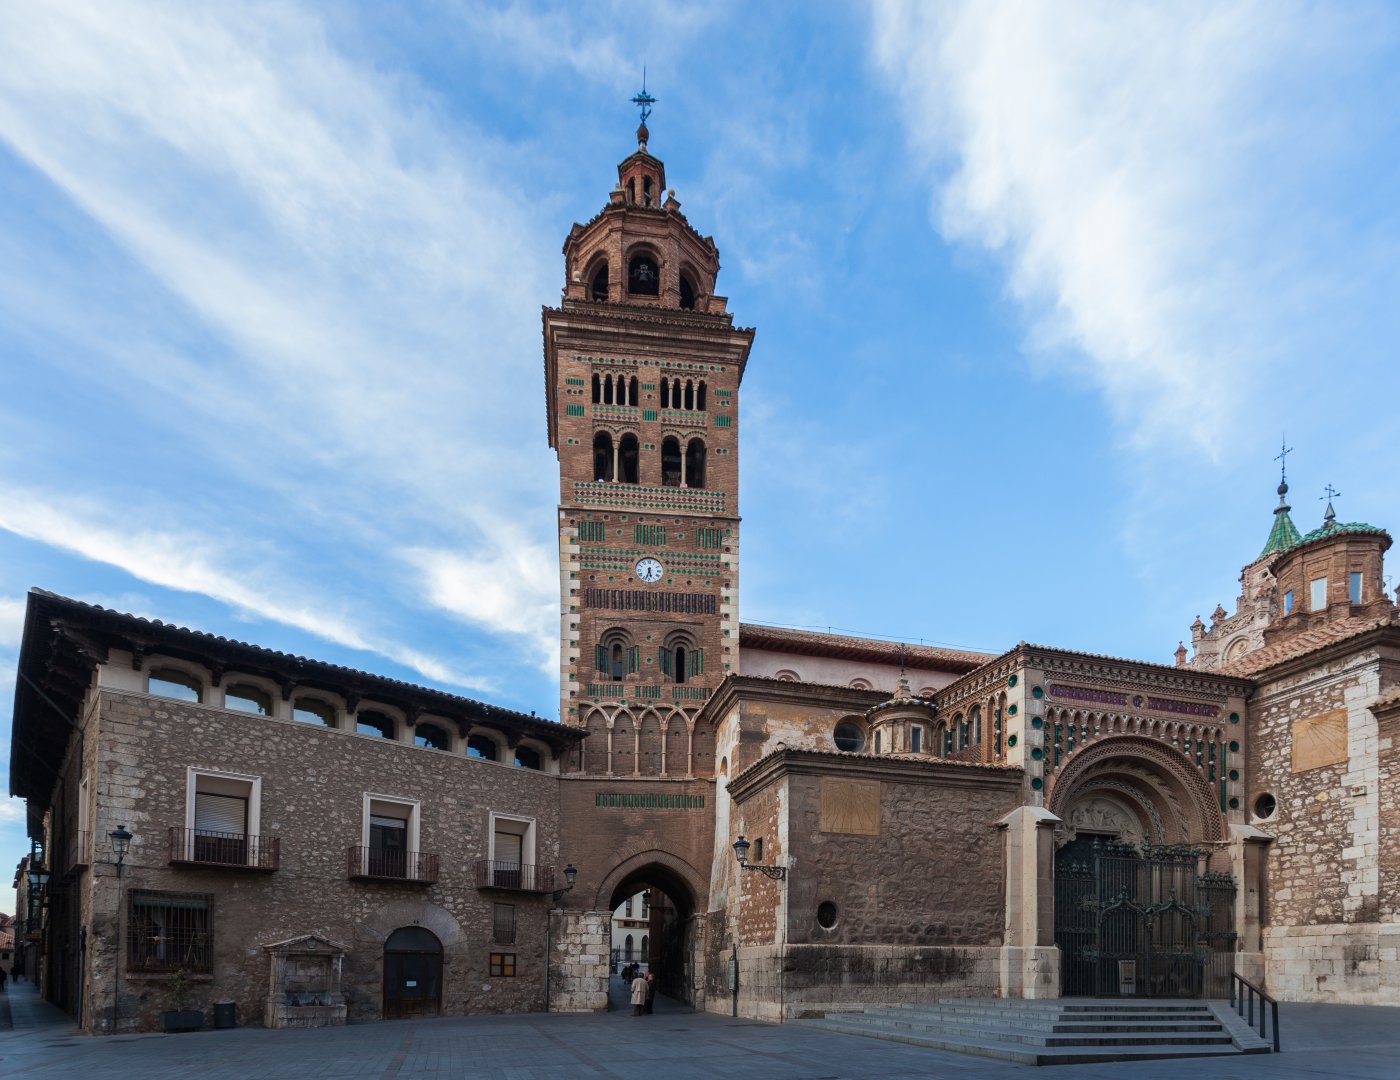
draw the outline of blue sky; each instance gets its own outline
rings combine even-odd
[[[641,65],[657,98],[651,143],[694,226],[716,238],[735,321],[758,329],[742,399],[743,618],[1002,650],[1022,639],[1167,662],[1194,615],[1234,601],[1238,568],[1260,550],[1270,525],[1279,438],[1288,431],[1295,521],[1305,529],[1321,519],[1323,484],[1337,485],[1341,518],[1400,525],[1395,466],[1400,258],[1400,17],[1393,5],[874,2],[871,6],[556,4],[201,4],[72,1],[0,12],[0,737],[5,755],[23,598],[30,586],[552,715],[556,705],[555,463],[544,432],[539,309],[560,296],[563,236],[601,207],[632,142]],[[19,804],[0,802],[0,858],[25,851]]]

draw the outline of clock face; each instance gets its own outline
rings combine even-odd
[[[656,559],[652,557],[646,557],[641,559],[636,563],[635,572],[638,578],[645,582],[652,583],[660,580],[664,571],[663,565]]]

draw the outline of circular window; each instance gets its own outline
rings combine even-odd
[[[860,726],[850,720],[844,720],[836,724],[833,734],[833,738],[837,749],[846,752],[859,752],[865,745],[865,735]]]
[[[1265,792],[1257,797],[1253,805],[1253,811],[1256,818],[1263,819],[1270,819],[1277,813],[1277,800],[1271,793]]]
[[[828,900],[818,904],[817,913],[817,922],[824,929],[831,929],[837,924],[838,912],[836,905]]]

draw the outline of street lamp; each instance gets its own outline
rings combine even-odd
[[[748,863],[748,854],[751,844],[741,834],[733,845],[737,861],[742,869],[755,870],[774,880],[787,880],[787,867],[752,864]]]
[[[552,898],[555,903],[558,903],[565,893],[571,890],[574,886],[577,874],[577,869],[570,863],[566,865],[563,872],[567,883],[565,887],[552,891]]]
[[[113,1001],[111,1030],[113,1034],[117,1033],[119,1018],[119,1003],[121,960],[123,948],[122,923],[122,883],[125,857],[129,851],[133,835],[122,824],[108,834],[112,844],[112,851],[116,857],[117,879],[117,897],[115,953],[113,971]]]

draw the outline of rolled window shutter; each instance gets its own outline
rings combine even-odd
[[[245,833],[247,817],[247,800],[240,797],[200,792],[196,792],[194,826],[196,834],[233,834],[241,836]]]

